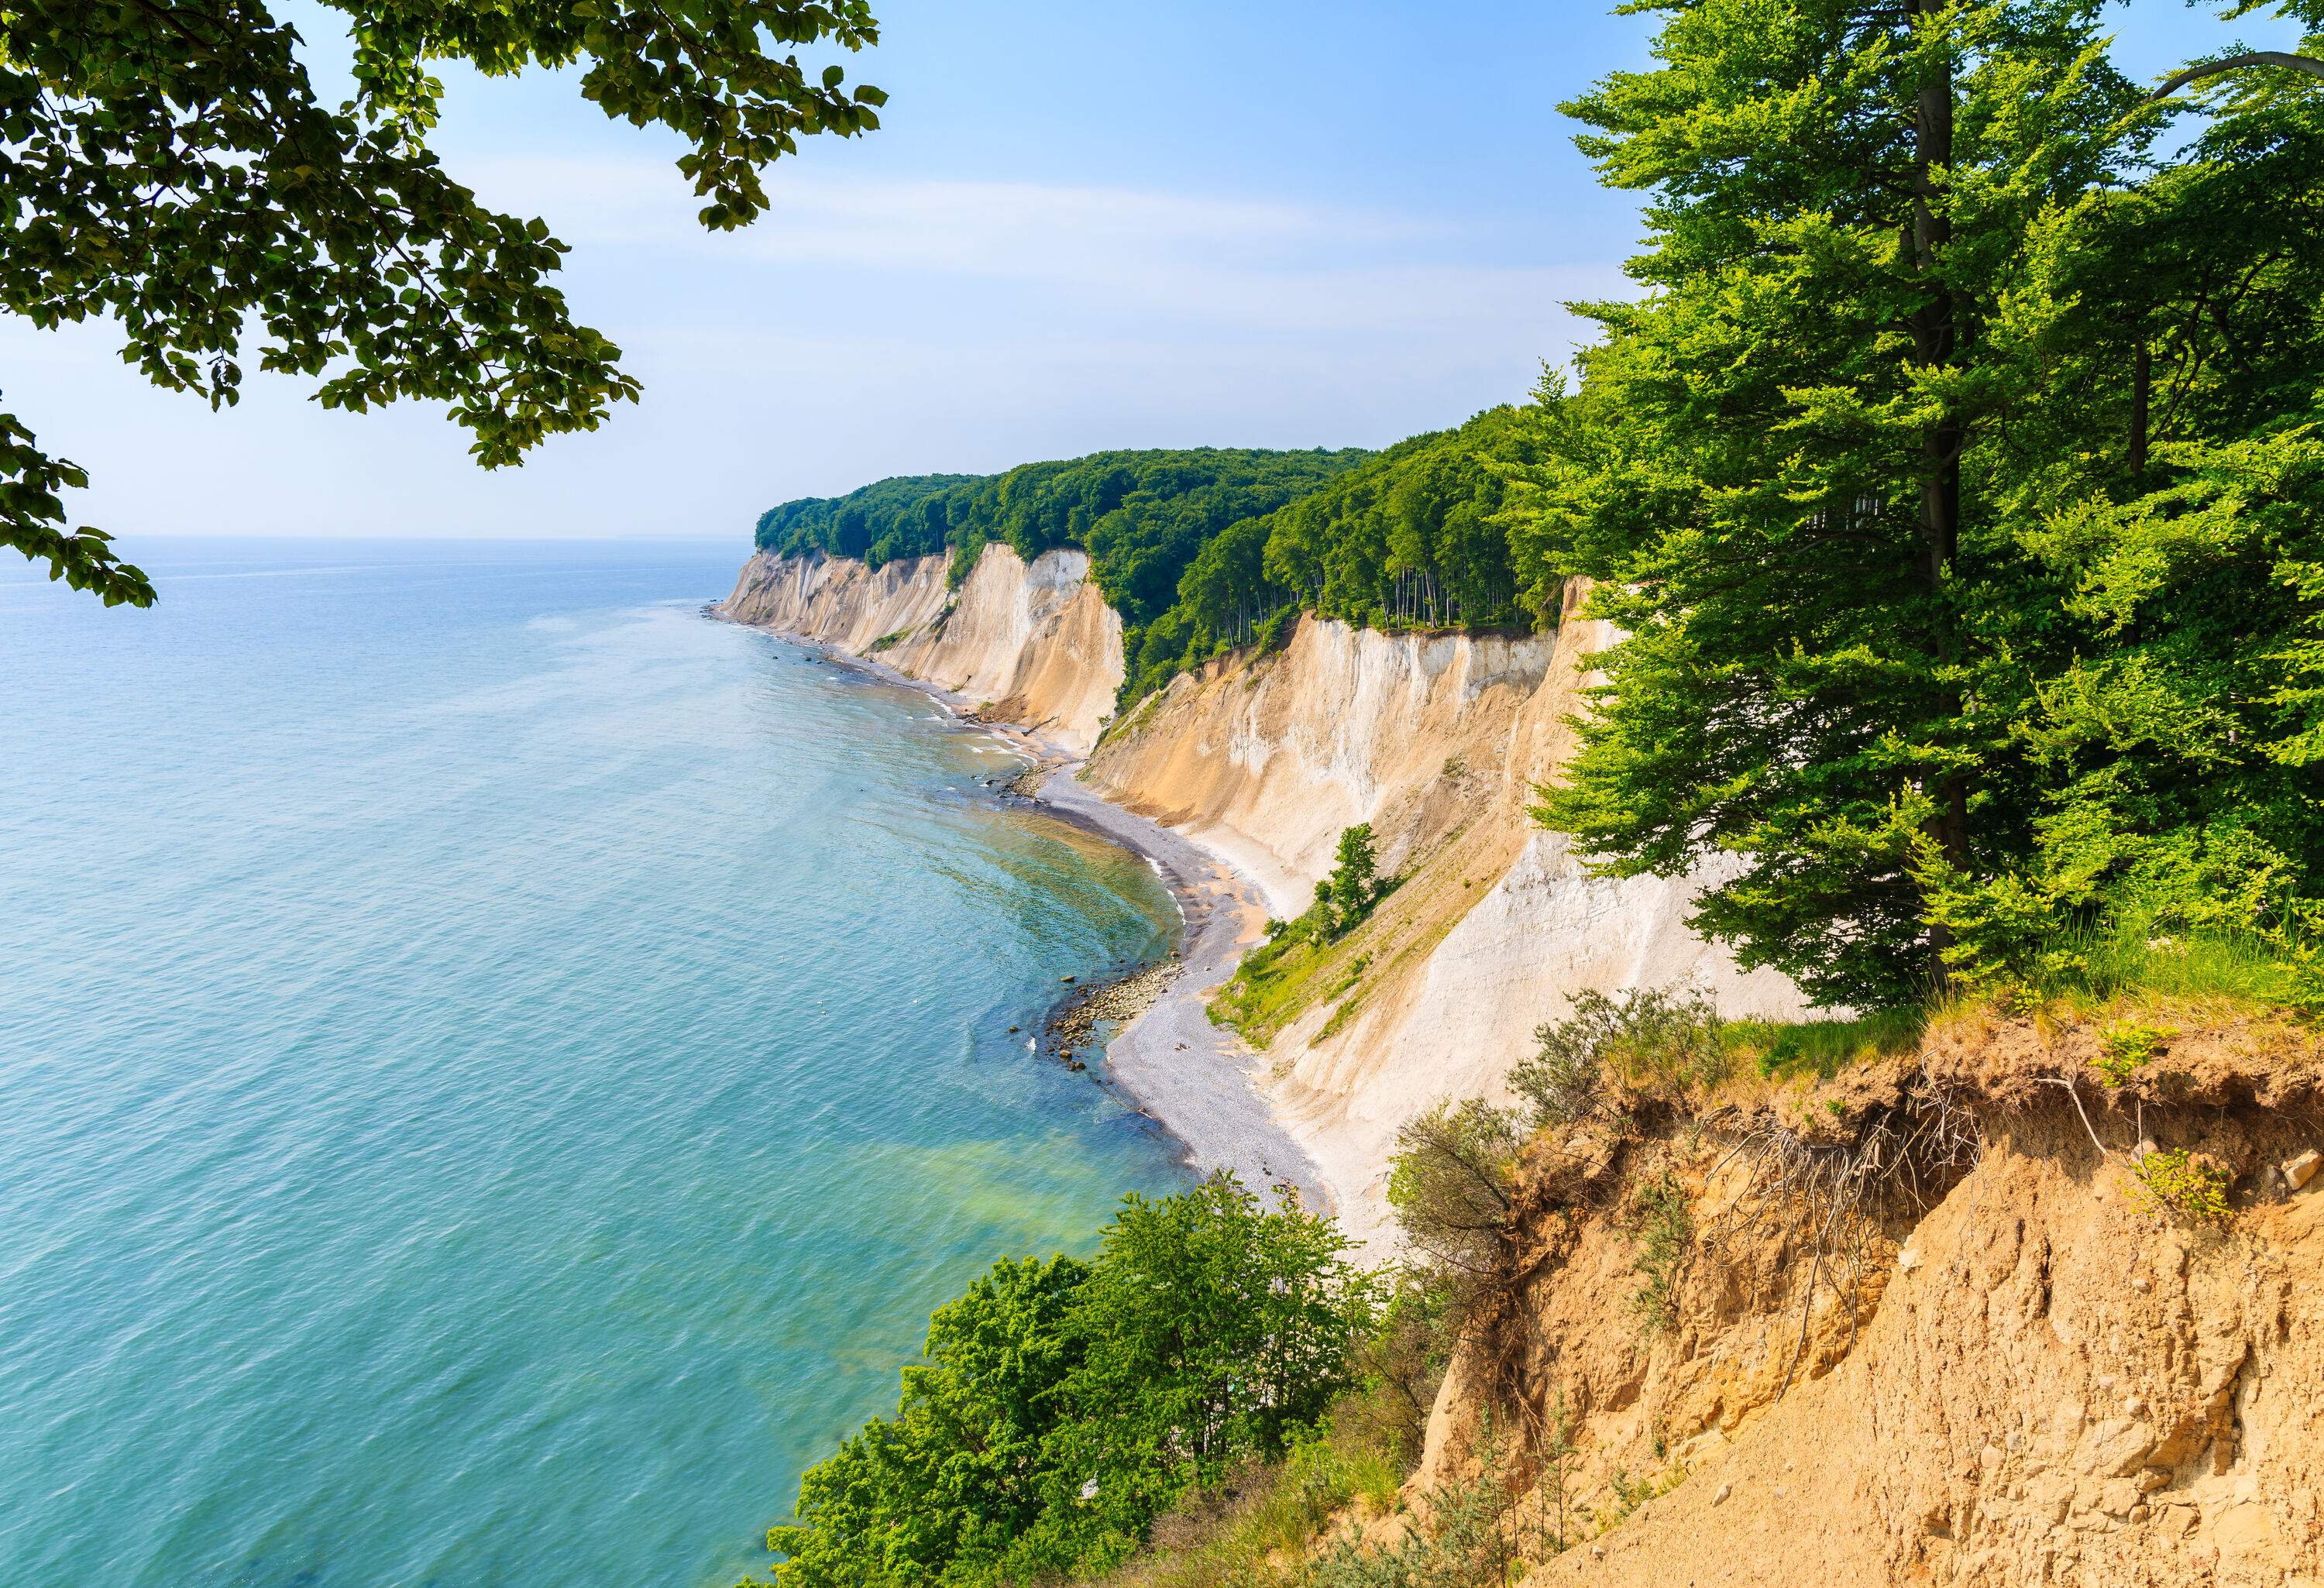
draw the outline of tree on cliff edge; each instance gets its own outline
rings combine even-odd
[[[1567,109],[1597,131],[1578,140],[1612,186],[1648,190],[1649,250],[1628,267],[1653,296],[1588,308],[1609,337],[1586,355],[1583,402],[1622,413],[1592,489],[1572,500],[1571,567],[1602,579],[1593,605],[1631,636],[1605,657],[1607,679],[1568,785],[1551,793],[1544,814],[1619,873],[1683,871],[1711,849],[1748,856],[1742,874],[1702,895],[1694,924],[1736,945],[1743,965],[1777,965],[1821,998],[1863,1005],[1906,995],[1932,971],[1923,896],[1911,872],[1920,842],[1963,867],[2022,846],[2027,801],[2005,791],[2023,772],[2007,729],[2054,592],[1995,514],[1988,461],[2038,385],[2039,366],[1987,333],[2027,274],[2030,235],[2052,208],[2109,179],[2135,150],[2116,130],[2141,97],[2098,50],[2098,0],[1986,0],[1982,3],[1707,0],[1668,8],[1650,71],[1614,74]]]
[[[0,306],[46,328],[109,314],[125,331],[124,356],[157,384],[229,405],[239,398],[244,337],[257,339],[259,368],[314,378],[323,405],[360,411],[404,397],[447,402],[483,467],[508,466],[549,435],[593,429],[640,390],[606,337],[574,321],[550,278],[566,250],[541,222],[491,212],[443,171],[428,144],[442,89],[429,63],[464,60],[488,76],[579,64],[581,93],[612,117],[672,129],[690,145],[678,166],[705,203],[698,218],[713,230],[746,226],[767,207],[758,168],[794,151],[801,134],[853,135],[877,126],[878,88],[846,89],[836,64],[812,76],[788,48],[826,42],[853,52],[878,41],[867,0],[322,0],[350,18],[356,97],[334,109],[318,102],[300,57],[300,37],[258,0],[26,0],[0,6]],[[0,540],[109,604],[151,604],[152,585],[93,529],[69,530],[60,492],[86,485],[84,471],[46,453],[15,415],[0,411]]]
[[[1865,1007],[1914,1001],[1939,982],[2034,981],[2072,967],[2076,936],[2111,921],[2163,931],[2324,932],[2324,82],[2279,63],[2228,65],[2150,94],[2107,66],[2098,0],[1662,0],[1654,69],[1612,75],[1573,106],[1608,182],[1648,192],[1649,249],[1629,267],[1649,296],[1588,309],[1607,329],[1572,394],[1550,381],[1540,410],[1550,462],[1527,475],[1527,521],[1511,528],[1521,571],[1593,577],[1592,613],[1619,625],[1568,777],[1537,811],[1609,875],[1682,875],[1718,854],[1729,868],[1702,896],[1692,924],[1830,1002]],[[2203,113],[2201,134],[2166,152],[2153,136],[2167,114]]]

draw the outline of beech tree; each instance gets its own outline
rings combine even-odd
[[[540,221],[492,212],[444,171],[428,144],[442,91],[430,64],[457,60],[495,77],[533,67],[580,66],[580,93],[613,118],[674,130],[688,145],[678,163],[713,230],[746,226],[767,207],[759,171],[818,132],[851,136],[876,127],[880,89],[847,87],[838,64],[812,73],[791,51],[821,42],[853,52],[878,41],[865,0],[330,0],[354,38],[355,98],[334,107],[319,102],[300,55],[302,40],[260,0],[14,0],[0,7],[0,306],[42,327],[110,316],[124,330],[124,357],[157,384],[226,406],[239,398],[245,341],[257,342],[259,368],[310,378],[324,406],[358,411],[406,397],[446,402],[483,467],[511,466],[549,435],[593,429],[640,391],[610,340],[575,320],[551,279],[566,249]],[[88,484],[83,470],[47,453],[16,415],[0,412],[0,540],[110,604],[151,604],[152,584],[94,528],[68,529],[61,492]]]
[[[2007,731],[2056,593],[1991,511],[1985,471],[2007,418],[2038,389],[2037,368],[1986,334],[2026,270],[2026,237],[2051,206],[2102,180],[2126,158],[2116,125],[2140,97],[2102,58],[2095,0],[1989,0],[1978,4],[1680,0],[1656,40],[1655,69],[1613,75],[1567,109],[1596,130],[1579,140],[1612,186],[1648,190],[1649,250],[1629,270],[1653,291],[1640,302],[1587,306],[1609,337],[1583,363],[1599,457],[1546,516],[1563,567],[1600,578],[1594,609],[1624,628],[1568,781],[1541,811],[1615,874],[1683,872],[1713,849],[1748,857],[1742,873],[1702,897],[1697,927],[1734,945],[1744,965],[1778,965],[1825,1000],[1883,1002],[1925,981],[1941,947],[1912,865],[1923,841],[1953,865],[1978,870],[2024,847],[2022,755]]]

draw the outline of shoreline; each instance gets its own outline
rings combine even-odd
[[[958,726],[990,731],[1026,756],[1031,764],[1002,790],[1145,860],[1169,891],[1181,917],[1173,974],[1152,1004],[1113,1033],[1093,1074],[1120,1090],[1179,1148],[1183,1162],[1200,1174],[1226,1168],[1253,1193],[1295,1188],[1302,1205],[1335,1215],[1344,1212],[1313,1156],[1290,1132],[1257,1085],[1257,1056],[1233,1033],[1209,1021],[1206,994],[1228,978],[1269,914],[1262,890],[1222,854],[1106,799],[1078,780],[1084,762],[1027,726],[980,717],[954,693],[866,657],[765,624],[739,623],[880,682],[908,688],[936,701]],[[711,604],[705,614],[732,623]]]

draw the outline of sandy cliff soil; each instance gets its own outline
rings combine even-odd
[[[1818,1089],[1641,1129],[1586,1128],[1536,1148],[1508,1300],[1469,1344],[1439,1398],[1417,1490],[1474,1467],[1487,1406],[1499,1406],[1497,1466],[1535,1490],[1529,1516],[1558,1514],[1544,1441],[1563,1409],[1572,1453],[1564,1464],[1569,1547],[1529,1579],[1625,1588],[1748,1583],[2278,1584],[2324,1582],[2324,1174],[2296,1189],[2281,1167],[2324,1141],[2317,1044],[2305,1033],[2244,1023],[2173,1042],[2143,1108],[2094,1084],[2095,1032],[1978,1018],[1935,1037],[1920,1055]],[[1923,1156],[1916,1183],[1876,1180],[1860,1221],[1803,1188],[1798,1152],[1858,1153],[1884,1123],[1895,1129],[1883,1162],[1903,1161],[1910,1130],[1941,1119],[1952,1153]],[[2143,1127],[2150,1142],[2203,1153],[2234,1177],[2232,1220],[2198,1224],[2142,1205],[2130,1173]],[[1641,1188],[1680,1186],[1694,1229],[1667,1330],[1641,1316]],[[2056,1081],[2080,1077],[2080,1111]],[[1792,1154],[1789,1189],[1772,1148]]]
[[[1047,551],[1028,566],[1007,546],[992,545],[958,591],[947,591],[944,557],[900,560],[873,570],[858,561],[821,558],[779,559],[762,552],[746,563],[733,593],[715,610],[724,617],[777,629],[890,667],[962,697],[983,716],[1024,725],[1072,754],[1086,754],[1112,710],[1123,671],[1120,621],[1087,577],[1087,555],[1075,550]]]

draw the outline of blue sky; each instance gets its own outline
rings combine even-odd
[[[1648,22],[1586,4],[1053,3],[884,0],[881,48],[846,64],[892,94],[879,134],[811,145],[769,174],[776,209],[739,236],[701,233],[668,139],[607,122],[554,73],[490,84],[456,75],[439,144],[452,171],[500,207],[544,217],[574,248],[564,283],[580,316],[614,337],[647,392],[596,434],[554,440],[521,469],[486,475],[466,462],[464,433],[422,405],[358,417],[321,412],[295,383],[253,374],[242,405],[223,414],[142,385],[104,326],[50,334],[0,321],[7,406],[96,477],[74,513],[128,539],[163,533],[742,536],[764,505],[908,471],[984,470],[1109,447],[1380,445],[1525,394],[1542,360],[1562,361],[1582,333],[1561,302],[1617,292],[1638,230],[1633,200],[1599,189],[1555,105],[1607,70],[1644,63]],[[2125,67],[2152,77],[2229,37],[2209,13],[2163,0],[2117,7]],[[330,12],[293,3],[327,83],[340,49]],[[2287,30],[2246,21],[2240,36],[2276,42]]]

